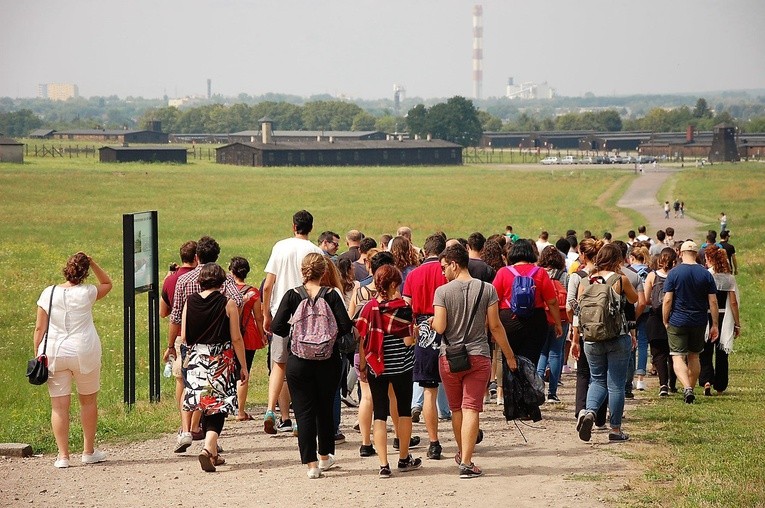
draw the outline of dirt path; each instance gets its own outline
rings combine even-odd
[[[655,237],[655,232],[659,229],[664,229],[671,226],[675,229],[675,240],[693,238],[698,244],[704,241],[704,235],[701,223],[687,215],[683,218],[674,218],[674,211],[670,210],[670,218],[665,220],[663,208],[663,201],[659,201],[657,194],[665,181],[680,170],[660,167],[658,170],[646,169],[631,185],[617,203],[618,207],[632,209],[643,215],[647,220],[648,236]],[[671,205],[674,199],[669,197]],[[633,228],[638,229],[636,224]]]
[[[422,470],[406,474],[396,474],[388,481],[377,479],[378,459],[358,457],[360,434],[352,430],[356,411],[344,407],[341,428],[348,440],[337,448],[338,466],[316,482],[307,479],[299,460],[296,441],[291,435],[266,436],[259,421],[241,422],[228,421],[221,440],[228,463],[213,475],[201,472],[196,456],[202,446],[196,442],[185,455],[173,454],[174,434],[152,440],[102,448],[110,454],[107,463],[82,467],[75,459],[69,469],[53,469],[53,455],[24,459],[0,458],[0,497],[4,506],[27,506],[31,504],[123,507],[143,505],[165,506],[204,505],[314,506],[318,505],[395,507],[404,506],[466,506],[479,500],[482,507],[503,505],[572,507],[611,506],[629,485],[631,476],[640,474],[633,463],[623,458],[625,452],[636,452],[636,443],[609,444],[605,433],[595,433],[590,444],[581,442],[576,435],[573,408],[575,375],[564,375],[559,394],[563,404],[543,406],[543,420],[530,426],[520,425],[527,443],[513,424],[505,422],[500,406],[491,403],[481,417],[486,437],[476,450],[475,461],[485,472],[485,477],[469,481],[459,480],[453,457],[456,450],[449,422],[440,422],[440,439],[445,451],[443,461],[426,460]],[[689,218],[666,221],[655,194],[672,171],[645,173],[632,184],[617,204],[645,215],[652,230],[672,224],[679,238],[698,235],[699,224]],[[631,409],[651,396],[649,392],[637,392],[636,399],[626,401],[625,426],[629,431]],[[606,203],[618,187],[618,181],[598,199],[599,207]],[[424,425],[415,423],[414,433],[427,441]],[[416,455],[425,457],[426,447],[413,450]],[[262,415],[263,407],[252,408],[253,415]],[[616,216],[620,223],[628,218]]]
[[[102,446],[109,454],[109,461],[98,465],[83,466],[73,459],[70,469],[53,469],[54,456],[0,460],[0,498],[5,506],[30,506],[29,499],[47,505],[110,506],[121,507],[144,505],[164,506],[199,505],[240,506],[244,505],[275,506],[464,506],[480,498],[483,506],[498,506],[510,503],[516,506],[586,507],[611,505],[626,483],[630,464],[613,451],[630,449],[631,444],[608,445],[606,433],[595,433],[590,445],[577,439],[572,407],[575,376],[565,374],[558,396],[567,403],[543,406],[543,420],[531,426],[519,425],[529,443],[525,442],[513,423],[506,423],[500,406],[491,403],[481,417],[486,440],[477,447],[475,461],[485,470],[485,477],[469,481],[459,479],[453,457],[456,450],[449,422],[440,422],[440,438],[445,452],[441,461],[425,460],[425,447],[412,450],[426,462],[421,470],[380,481],[377,476],[378,458],[359,458],[360,434],[352,430],[356,411],[344,407],[342,429],[348,441],[337,447],[338,466],[318,481],[308,480],[299,459],[295,438],[290,435],[266,436],[259,421],[227,422],[221,441],[228,463],[213,475],[201,472],[196,456],[202,445],[196,442],[185,455],[174,455],[174,436],[169,434],[159,439],[118,446]],[[413,431],[427,441],[424,425],[415,423]],[[261,416],[263,408],[255,408],[252,414]],[[636,404],[629,400],[626,412]]]

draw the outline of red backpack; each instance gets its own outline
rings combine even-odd
[[[557,298],[561,322],[567,322],[568,320],[566,310],[567,294],[567,290],[560,281],[560,278],[564,271],[559,269],[554,274],[550,276]],[[545,304],[545,309],[548,316],[548,321],[552,323],[549,312],[549,307]]]

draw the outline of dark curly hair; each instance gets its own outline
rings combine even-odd
[[[539,259],[538,265],[543,268],[551,268],[557,270],[565,269],[565,263],[563,258],[555,246],[550,245],[544,248]]]
[[[226,278],[225,272],[221,266],[213,262],[203,264],[198,277],[198,282],[202,290],[215,289],[220,288],[223,284]]]
[[[503,255],[502,247],[499,242],[492,240],[487,240],[481,253],[481,259],[494,269],[496,271],[498,271],[506,265]]]
[[[76,285],[82,283],[87,277],[89,273],[90,261],[87,255],[83,252],[79,252],[69,257],[65,266],[62,271],[64,276],[69,283]]]
[[[250,266],[248,260],[245,258],[239,256],[231,258],[229,266],[229,271],[240,280],[245,280],[250,270]]]

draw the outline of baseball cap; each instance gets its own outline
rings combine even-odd
[[[691,240],[688,240],[683,243],[681,247],[680,252],[690,251],[697,252],[698,250],[698,246],[695,242]]]

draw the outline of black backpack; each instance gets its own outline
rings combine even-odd
[[[665,294],[664,285],[666,278],[661,276],[657,273],[655,273],[655,277],[652,288],[651,293],[651,310],[655,313],[662,314],[662,309],[663,299]]]

